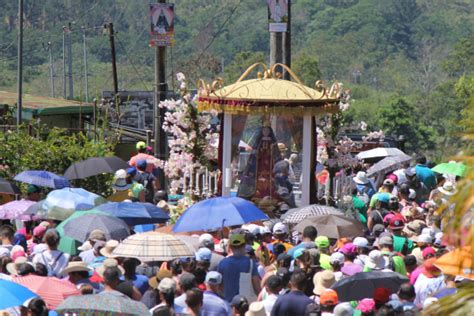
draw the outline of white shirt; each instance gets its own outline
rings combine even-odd
[[[70,255],[56,250],[50,251],[52,250],[46,250],[46,251],[36,254],[33,259],[33,264],[41,263],[45,265],[48,270],[49,274],[55,276],[59,276],[66,267],[69,261]]]
[[[417,306],[421,306],[426,299],[439,290],[445,287],[444,278],[443,274],[435,278],[430,278],[426,277],[422,272],[417,279],[414,285],[416,297],[414,302]]]
[[[275,303],[279,296],[280,295],[273,294],[271,294],[267,296],[267,298],[262,301],[263,305],[264,305],[265,311],[267,316],[271,315],[271,312]]]

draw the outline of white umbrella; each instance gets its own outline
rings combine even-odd
[[[381,158],[391,156],[407,155],[405,153],[397,148],[390,147],[384,148],[386,147],[378,147],[380,148],[376,148],[361,152],[356,157],[362,160],[364,159]]]

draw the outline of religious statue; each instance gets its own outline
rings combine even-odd
[[[260,199],[267,197],[277,198],[278,196],[276,190],[273,172],[275,164],[282,159],[274,133],[271,127],[268,123],[264,123],[262,127],[256,132],[256,136],[253,140],[251,146],[253,150],[249,158],[242,174],[241,181],[238,192],[238,196],[250,199]]]

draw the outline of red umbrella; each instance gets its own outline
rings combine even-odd
[[[74,284],[64,280],[60,280],[54,277],[46,277],[31,275],[26,276],[13,278],[12,281],[22,285],[34,292],[44,300],[48,308],[53,310],[64,300],[68,297],[75,295],[79,295],[80,293]]]

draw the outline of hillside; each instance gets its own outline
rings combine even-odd
[[[337,79],[344,82],[353,92],[354,105],[348,114],[349,122],[367,121],[371,129],[385,128],[388,134],[404,133],[415,140],[409,150],[444,148],[436,153],[446,155],[461,146],[456,135],[462,130],[458,123],[474,87],[473,78],[474,34],[474,2],[470,0],[294,0],[292,8],[292,68],[311,86],[318,77],[327,80]],[[82,42],[82,26],[86,28],[90,94],[96,96],[103,90],[112,90],[109,41],[103,30],[104,23],[113,22],[116,30],[119,84],[120,89],[148,90],[152,88],[154,55],[154,49],[148,46],[148,2],[120,0],[51,0],[35,1],[25,0],[25,89],[27,93],[50,95],[49,56],[44,47],[51,41],[54,64],[56,95],[62,95],[62,27],[71,22],[74,64],[75,98],[81,99],[84,92]],[[268,61],[269,39],[265,1],[245,0],[175,0],[176,22],[176,45],[168,51],[169,84],[173,86],[173,74],[181,70],[193,80],[223,75],[227,83],[235,79],[253,61]],[[16,78],[16,39],[17,1],[0,0],[3,9],[0,13],[0,90],[14,90]],[[399,124],[392,125],[394,112],[399,113]]]

